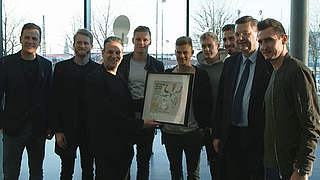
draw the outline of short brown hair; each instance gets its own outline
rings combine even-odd
[[[75,41],[76,36],[80,34],[85,36],[89,37],[91,45],[92,43],[93,45],[93,36],[91,32],[89,30],[85,29],[79,29],[76,33],[73,38],[74,38],[74,43]]]
[[[260,31],[266,29],[270,27],[272,27],[276,33],[280,36],[284,35],[285,34],[286,34],[285,30],[283,26],[280,22],[276,20],[271,18],[266,18],[268,19],[263,20],[258,23],[258,31]]]
[[[29,29],[37,29],[39,32],[39,37],[40,39],[38,40],[41,40],[41,28],[37,25],[33,23],[28,23],[24,24],[24,25],[21,32],[21,37],[22,37],[24,30]]]
[[[216,35],[212,32],[207,32],[203,34],[200,36],[200,41],[202,41],[206,39],[211,38],[217,43],[218,43],[218,41]]]
[[[122,41],[119,37],[113,36],[111,36],[107,38],[104,40],[104,50],[105,48],[107,43],[109,42],[113,42],[114,41],[119,42],[123,47],[123,42]]]
[[[151,33],[150,29],[146,26],[139,26],[134,30],[134,34],[135,36],[136,32],[145,32],[149,34],[149,35],[151,39]]]
[[[185,45],[187,44],[191,46],[191,49],[193,47],[192,44],[192,39],[191,38],[186,36],[181,36],[183,37],[179,37],[176,41],[176,46]]]
[[[251,27],[257,27],[258,21],[259,20],[257,20],[251,16],[243,16],[236,20],[235,24],[244,24],[250,22]]]
[[[233,31],[234,33],[235,29],[235,24],[226,24],[224,27],[223,25],[222,32],[229,31]]]

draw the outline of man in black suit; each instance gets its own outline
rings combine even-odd
[[[82,175],[82,179],[87,180],[93,180],[93,158],[88,149],[87,134],[86,135],[87,113],[85,98],[85,80],[88,74],[93,71],[98,67],[98,64],[91,60],[90,56],[90,52],[93,47],[93,37],[89,30],[83,29],[79,29],[74,36],[74,41],[73,45],[75,53],[75,56],[68,60],[57,63],[55,67],[53,78],[53,99],[54,104],[52,120],[52,125],[55,132],[55,137],[56,141],[55,152],[61,157],[61,170],[60,179],[65,180],[71,180],[73,175],[77,148],[79,147],[81,160]]]
[[[263,157],[263,143],[264,121],[263,101],[265,92],[270,76],[272,69],[271,64],[266,61],[258,50],[257,27],[257,20],[250,16],[246,16],[239,18],[236,22],[236,41],[242,53],[237,54],[226,59],[223,70],[220,83],[215,123],[214,138],[213,144],[216,151],[224,156],[225,173],[223,179],[228,180],[240,179],[247,180],[261,180],[264,178]]]
[[[45,141],[47,135],[47,120],[48,100],[50,89],[50,83],[52,71],[51,62],[35,53],[40,44],[41,38],[41,31],[40,27],[32,23],[28,23],[23,26],[21,33],[20,40],[22,48],[20,52],[1,58],[0,63],[0,127],[3,131],[3,166],[4,180],[18,179],[20,172],[21,160],[24,148],[27,148],[29,171],[31,180],[38,179],[43,179],[43,171],[42,166],[44,157]],[[2,104],[5,95],[4,109]]]
[[[88,124],[90,147],[94,155],[96,168],[96,180],[104,180],[108,179],[117,180],[123,180],[128,178],[130,165],[133,157],[133,141],[138,131],[147,126],[153,126],[160,125],[152,120],[144,120],[134,118],[134,114],[132,98],[127,85],[123,79],[116,75],[117,69],[123,58],[123,50],[122,39],[112,36],[106,39],[104,43],[104,48],[102,51],[102,55],[104,62],[97,70],[89,74],[87,78],[86,91],[88,114],[89,119]]]

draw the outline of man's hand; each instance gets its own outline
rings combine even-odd
[[[214,149],[218,154],[219,152],[220,139],[214,139],[213,141],[213,145]]]
[[[154,119],[150,120],[143,120],[144,122],[143,126],[144,128],[153,127],[159,127],[160,125],[161,124],[157,122],[156,123]]]
[[[308,180],[308,175],[302,176],[299,175],[297,171],[293,171],[292,176],[291,174],[290,180]]]
[[[65,136],[64,133],[55,133],[55,137],[57,145],[61,148],[64,149],[67,147],[67,143],[68,144]]]

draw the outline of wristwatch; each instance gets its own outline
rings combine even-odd
[[[306,171],[303,169],[301,168],[297,168],[295,165],[293,166],[295,171],[301,176],[304,176],[308,174],[307,171]]]

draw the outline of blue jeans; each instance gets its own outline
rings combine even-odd
[[[9,136],[4,133],[3,136],[3,166],[4,180],[18,180],[20,171],[22,156],[25,147],[26,148],[28,157],[29,175],[29,180],[43,180],[43,162],[45,151],[45,137],[34,137],[30,135],[29,136],[22,133],[18,136]]]
[[[290,180],[290,176],[282,175],[282,177],[280,177],[280,175],[279,168],[277,167],[271,168],[265,167],[265,180]]]

